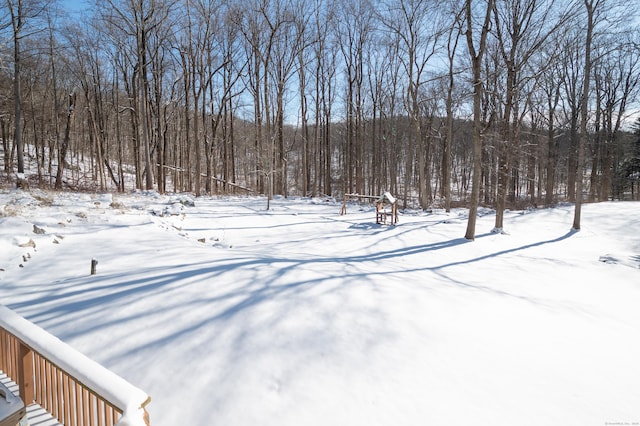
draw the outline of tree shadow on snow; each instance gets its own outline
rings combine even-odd
[[[234,322],[245,329],[236,336],[240,346],[248,333],[268,332],[277,322],[284,318],[307,296],[315,303],[319,293],[318,286],[325,285],[327,293],[338,293],[351,283],[375,282],[382,277],[407,273],[429,271],[449,279],[452,283],[465,287],[491,292],[497,295],[524,298],[505,291],[452,280],[443,273],[444,269],[470,264],[539,246],[560,242],[574,235],[572,231],[559,237],[462,260],[410,269],[400,269],[397,264],[381,267],[381,262],[448,249],[471,243],[463,238],[361,254],[342,256],[284,258],[276,256],[253,257],[245,253],[242,257],[220,259],[203,262],[146,268],[96,277],[89,280],[85,277],[61,282],[51,290],[9,307],[19,311],[32,309],[34,313],[28,317],[48,328],[65,330],[62,339],[74,339],[85,335],[106,333],[113,327],[125,327],[129,324],[149,324],[144,328],[130,331],[141,335],[140,342],[136,347],[123,347],[116,350],[114,362],[122,362],[133,353],[143,353],[183,342],[188,346],[203,340],[203,336],[216,340],[216,333],[241,315],[247,314],[269,302],[277,302],[269,321],[264,323]],[[183,292],[196,294],[203,285],[211,286],[211,290],[203,291],[198,298],[175,297]],[[76,328],[63,325],[72,318],[85,318]],[[194,316],[190,321],[172,323],[172,319],[183,315]],[[121,311],[105,320],[101,315],[104,309]],[[149,310],[143,310],[138,302],[145,299],[151,300]],[[309,275],[299,274],[300,270],[313,272]],[[482,238],[493,234],[484,234],[475,238]],[[324,266],[338,263],[339,267]]]

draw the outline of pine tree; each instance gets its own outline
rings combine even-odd
[[[631,191],[631,196],[635,201],[640,195],[640,118],[638,118],[634,124],[633,127],[635,137],[631,144],[629,152],[625,155],[623,160],[618,169],[618,172],[615,178],[615,188],[617,197],[622,199],[627,191]]]

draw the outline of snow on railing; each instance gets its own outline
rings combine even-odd
[[[149,417],[145,408],[151,398],[144,392],[109,370],[75,350],[54,336],[0,304],[0,370],[18,384],[20,395],[26,406],[34,402],[40,405],[66,426],[150,426]]]

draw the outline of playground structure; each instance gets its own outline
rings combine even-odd
[[[372,196],[356,194],[343,194],[343,202],[340,215],[345,215],[347,202],[350,199],[358,199],[375,200],[376,214],[376,224],[385,224],[396,225],[398,221],[398,215],[397,200],[389,192],[385,192],[379,196]]]

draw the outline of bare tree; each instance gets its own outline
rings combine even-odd
[[[13,85],[14,107],[14,120],[15,124],[14,141],[17,151],[17,170],[20,174],[24,173],[24,150],[22,136],[22,107],[21,98],[22,94],[21,89],[21,62],[22,58],[21,43],[24,36],[24,27],[27,16],[23,0],[5,0],[10,14],[13,36]]]
[[[146,189],[153,189],[154,185],[153,167],[151,165],[151,144],[150,90],[150,79],[149,74],[150,56],[149,39],[155,35],[161,25],[165,23],[170,10],[165,0],[108,0],[101,4],[101,13],[104,20],[130,38],[133,42],[134,49],[127,53],[134,57],[136,79],[135,83],[137,88],[136,95],[137,102],[135,106],[137,117],[138,136],[141,142],[140,144],[144,167],[145,185]]]
[[[587,131],[587,127],[591,70],[592,70],[591,52],[593,40],[594,24],[594,13],[605,0],[584,0],[587,21],[585,41],[584,75],[583,88],[580,109],[581,107],[580,136],[578,146],[578,154],[577,158],[578,170],[578,177],[576,183],[576,195],[573,224],[572,228],[577,231],[581,228],[581,214],[582,200],[585,151],[585,147],[588,138]]]
[[[424,106],[421,96],[425,91],[423,87],[427,66],[429,62],[435,55],[439,39],[444,33],[440,10],[437,3],[429,0],[404,0],[399,2],[392,2],[385,4],[380,14],[382,21],[389,30],[399,39],[400,59],[407,77],[406,97],[405,105],[410,120],[409,135],[409,143],[416,147],[417,162],[419,203],[423,209],[427,207],[431,197],[431,181],[427,158],[426,138],[423,133],[427,130],[421,128],[421,111]],[[405,193],[404,197],[406,202],[410,176],[407,174],[405,184]],[[410,154],[407,158],[408,163],[413,162],[413,158]]]
[[[273,2],[256,0],[250,2],[244,14],[238,18],[241,31],[245,40],[245,48],[248,60],[248,88],[253,100],[254,126],[254,146],[256,185],[259,192],[266,192],[268,200],[267,208],[276,188],[280,192],[285,192],[286,166],[283,130],[284,118],[284,96],[296,62],[299,42],[294,23],[295,14],[292,1],[280,0]]]
[[[453,97],[455,85],[455,63],[460,37],[463,33],[464,17],[465,10],[455,1],[450,3],[451,7],[450,12],[454,18],[453,22],[447,34],[447,54],[448,66],[445,107],[446,113],[445,133],[442,158],[442,197],[445,203],[445,211],[450,213],[451,205],[451,171],[454,115],[453,108],[454,99]]]
[[[517,135],[520,129],[519,105],[527,96],[523,94],[527,81],[537,76],[529,76],[524,73],[532,68],[526,68],[532,58],[549,38],[566,20],[565,15],[553,16],[556,12],[554,0],[541,1],[537,0],[508,0],[508,1],[494,3],[494,14],[495,32],[501,57],[506,74],[505,90],[502,110],[501,137],[498,146],[498,189],[494,232],[502,232],[504,225],[504,215],[515,146],[518,140]],[[537,74],[540,70],[532,70]]]
[[[580,134],[577,159],[578,170],[576,182],[576,195],[573,224],[572,229],[579,231],[581,227],[581,214],[583,198],[584,175],[586,167],[585,162],[585,150],[587,146],[589,137],[589,108],[590,102],[592,73],[594,69],[594,63],[601,59],[599,56],[593,57],[594,45],[596,37],[610,32],[614,29],[620,27],[628,12],[627,3],[614,0],[583,0],[586,24],[586,32],[584,38],[584,69],[581,101],[580,106]]]
[[[473,88],[473,165],[472,188],[469,210],[469,214],[465,238],[474,241],[480,190],[482,167],[482,139],[481,102],[483,94],[482,62],[486,49],[487,38],[490,30],[491,19],[495,0],[482,1],[483,5],[480,11],[483,16],[479,35],[475,35],[477,28],[474,18],[474,9],[471,0],[465,0],[466,33],[467,45],[471,61]]]
[[[372,25],[373,21],[372,7],[368,0],[352,0],[343,6],[341,16],[335,18],[338,24],[336,30],[343,62],[345,68],[344,75],[346,81],[345,108],[346,112],[345,133],[345,141],[343,147],[343,191],[361,193],[365,192],[364,165],[364,78],[365,74],[364,70],[366,46],[370,42],[373,29]]]
[[[627,33],[611,35],[613,39],[605,42],[605,52],[598,60],[593,73],[597,101],[596,110],[596,133],[591,144],[592,150],[590,197],[593,200],[605,201],[609,199],[612,188],[614,169],[614,154],[618,150],[619,136],[622,124],[628,114],[627,109],[629,100],[634,98],[638,90],[640,77],[640,51],[633,44],[632,30]]]
[[[538,110],[538,115],[545,117],[542,121],[547,128],[546,147],[545,182],[544,186],[545,194],[544,202],[546,206],[550,206],[554,202],[554,198],[556,177],[556,170],[558,163],[558,149],[557,118],[561,92],[561,66],[558,53],[559,38],[556,42],[550,44],[541,55],[537,58],[536,63],[542,63],[540,67],[543,71],[540,81],[539,88],[541,96],[536,106]],[[544,66],[547,64],[552,64],[549,66]]]
[[[315,160],[317,173],[316,178],[316,185],[321,193],[332,195],[333,152],[334,146],[332,142],[332,121],[333,107],[336,95],[336,81],[338,50],[337,43],[332,39],[331,30],[331,24],[334,18],[332,3],[328,1],[324,7],[317,7],[314,32],[314,37],[316,41],[313,45],[313,73],[315,84],[314,90],[315,96],[314,144],[317,148],[317,155]]]
[[[69,95],[69,100],[65,130],[64,138],[60,147],[58,158],[59,160],[56,176],[55,183],[55,189],[60,190],[62,189],[62,182],[66,158],[70,140],[70,132],[72,121],[74,116],[75,108],[75,94]]]

